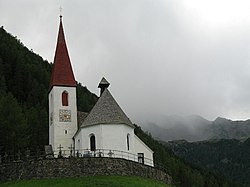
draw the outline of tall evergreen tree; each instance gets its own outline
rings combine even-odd
[[[27,145],[27,137],[26,135],[27,125],[25,117],[21,107],[11,93],[7,93],[5,94],[1,94],[0,103],[0,124],[1,128],[0,133],[1,133],[0,138],[0,142],[1,148],[6,150],[7,151],[11,150],[14,151]]]

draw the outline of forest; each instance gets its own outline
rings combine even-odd
[[[226,139],[203,141],[198,142],[176,141],[172,141],[165,144],[172,149],[178,156],[182,158],[187,162],[191,163],[196,166],[205,168],[208,170],[215,172],[220,173],[227,177],[244,185],[250,184],[249,171],[250,165],[250,161],[249,157],[250,153],[250,137],[244,141],[233,139]]]

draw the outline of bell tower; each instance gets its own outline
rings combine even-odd
[[[53,151],[58,151],[60,146],[62,150],[67,149],[73,145],[73,137],[77,130],[77,115],[76,92],[76,87],[77,85],[74,76],[69,56],[65,39],[62,21],[62,17],[60,14],[60,20],[59,29],[56,48],[55,52],[54,61],[50,83],[49,92],[49,143],[52,147]]]

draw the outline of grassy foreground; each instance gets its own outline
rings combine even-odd
[[[30,180],[16,181],[12,182],[0,183],[0,187],[171,187],[163,183],[153,180],[138,177],[116,176],[94,176],[92,177],[71,178],[57,179],[50,179]]]

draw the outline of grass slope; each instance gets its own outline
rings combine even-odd
[[[160,182],[153,180],[138,177],[118,176],[95,176],[91,177],[72,178],[58,179],[48,179],[32,180],[16,181],[12,182],[0,183],[0,187],[55,187],[119,187],[152,187],[170,187],[170,186]]]

